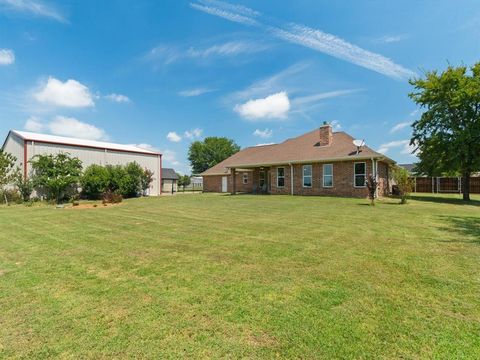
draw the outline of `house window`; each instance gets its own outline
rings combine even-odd
[[[261,170],[259,174],[259,185],[261,189],[265,184],[265,171],[263,170]]]
[[[312,187],[312,165],[304,165],[303,168],[303,187]]]
[[[323,187],[333,187],[333,164],[324,164],[323,167]]]
[[[354,163],[354,186],[357,187],[365,187],[366,185],[366,163],[364,162],[360,162],[358,163]]]
[[[285,185],[285,168],[281,167],[280,167],[278,168],[277,169],[277,187],[284,187]]]

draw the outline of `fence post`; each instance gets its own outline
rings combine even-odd
[[[417,190],[417,177],[414,177],[414,191],[416,194]]]
[[[432,193],[434,193],[434,178],[432,175]]]

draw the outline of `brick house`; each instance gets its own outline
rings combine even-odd
[[[323,195],[353,197],[366,197],[368,193],[365,182],[369,174],[375,175],[379,181],[378,196],[388,195],[389,191],[389,165],[396,163],[386,156],[375,151],[364,145],[359,147],[353,144],[354,138],[344,132],[332,132],[332,127],[327,124],[317,129],[300,136],[290,139],[278,144],[250,147],[242,150],[202,173],[204,192],[257,193],[303,195]]]

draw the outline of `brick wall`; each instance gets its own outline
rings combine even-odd
[[[333,188],[323,187],[323,163],[312,163],[312,188],[303,187],[303,164],[298,164],[293,165],[294,179],[294,195],[319,195],[353,197],[368,197],[368,192],[366,187],[354,187],[354,161],[347,161],[343,162],[332,162],[333,168]],[[288,165],[275,167],[267,168],[268,172],[271,194],[291,194],[291,167]],[[242,182],[242,173],[237,173],[236,179],[237,189],[238,192],[251,192],[254,184],[258,187],[259,179],[259,169],[254,169],[253,172],[248,172],[248,182],[245,186]],[[378,162],[378,172],[379,184],[378,195],[383,196],[388,195],[389,190],[388,171],[388,164],[382,162]],[[221,181],[222,176],[205,176],[203,188],[205,192],[221,192]],[[283,166],[285,178],[284,187],[277,187],[277,168]],[[370,159],[365,161],[360,161],[366,163],[366,175],[372,173],[372,163]],[[232,179],[229,175],[228,186],[228,191],[232,191]]]

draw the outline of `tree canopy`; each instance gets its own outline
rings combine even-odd
[[[411,143],[418,150],[419,160],[416,171],[432,176],[455,172],[462,174],[464,182],[462,187],[464,200],[469,200],[470,175],[480,169],[480,62],[469,68],[465,66],[454,67],[450,65],[442,74],[437,71],[427,72],[424,78],[411,79],[410,84],[414,86],[414,91],[408,95],[423,111],[421,118],[413,123],[413,131]]]
[[[9,153],[0,150],[0,191],[6,185],[12,182],[14,178],[15,174],[15,168],[14,170],[15,163],[17,159]]]
[[[239,151],[240,147],[231,139],[223,137],[208,137],[201,141],[195,141],[190,146],[188,154],[188,158],[191,164],[194,173],[198,174],[217,164]]]
[[[37,155],[30,161],[33,169],[33,176],[32,180],[35,188],[44,191],[48,197],[58,203],[70,192],[75,192],[82,170],[82,163],[77,157],[72,157],[66,153],[60,153],[55,155]]]

